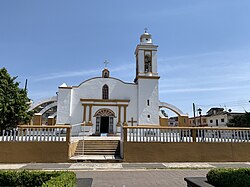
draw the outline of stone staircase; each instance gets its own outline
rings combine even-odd
[[[115,158],[119,158],[120,154],[120,141],[118,140],[79,140],[74,156],[80,156],[82,155],[88,158],[91,158],[91,156],[95,157],[102,156],[107,157],[107,156]]]

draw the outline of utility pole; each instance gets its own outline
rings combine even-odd
[[[195,104],[193,102],[193,109],[194,119],[194,123],[196,127],[196,121],[195,110],[196,112],[195,108]]]
[[[27,90],[27,86],[28,80],[26,78],[25,83],[25,88],[24,88],[26,92]]]

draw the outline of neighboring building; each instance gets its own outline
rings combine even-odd
[[[169,127],[170,126],[174,126],[172,127],[177,126],[178,126],[178,117],[170,117],[168,120]]]
[[[201,115],[203,116],[197,116],[194,120],[194,117],[189,118],[189,125],[192,126],[208,126],[207,120],[207,116],[205,115]]]
[[[245,113],[233,113],[225,111],[224,112],[224,108],[212,108],[208,110],[207,115],[203,115],[200,117],[201,116],[196,116],[195,120],[196,122],[196,126],[202,126],[219,127],[226,127],[227,125],[227,124],[232,117],[236,115],[242,115]],[[190,126],[195,126],[194,117],[190,118],[189,117],[189,122]],[[201,117],[201,121],[200,123],[200,119]]]

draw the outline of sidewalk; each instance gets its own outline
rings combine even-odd
[[[249,168],[250,166],[250,162],[227,162],[195,163],[197,162],[189,163],[182,163],[178,162],[180,163],[35,163],[13,164],[0,164],[0,169],[20,169],[43,170],[79,170],[93,171],[96,170],[105,170],[109,171],[122,170],[126,171],[127,170],[153,170],[176,169],[201,169],[224,168]]]

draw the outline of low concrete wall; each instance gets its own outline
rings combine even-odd
[[[42,162],[55,162],[53,163],[60,162],[68,162],[69,154],[69,144],[66,142],[0,142],[0,163],[15,163]]]
[[[227,142],[219,143],[212,143],[208,142],[200,143],[193,142],[193,143],[188,142],[182,143],[169,143],[147,142],[142,142],[138,143],[134,142],[124,142],[124,161],[127,162],[214,162],[237,161],[250,161],[250,143],[231,143]]]

